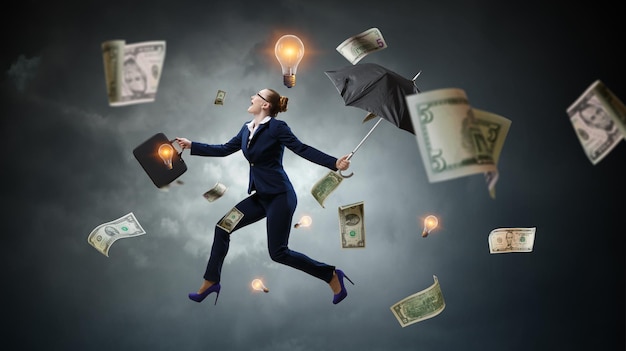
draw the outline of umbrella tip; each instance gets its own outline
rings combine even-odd
[[[422,71],[421,70],[413,77],[412,81],[416,81],[414,80],[420,75]]]

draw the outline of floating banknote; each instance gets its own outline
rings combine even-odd
[[[226,92],[221,90],[218,90],[214,103],[214,104],[219,105],[223,105],[225,97]]]
[[[487,144],[487,148],[492,150],[492,157],[496,166],[495,170],[486,172],[484,175],[490,196],[495,199],[495,186],[499,178],[499,173],[497,169],[497,165],[503,145],[511,125],[511,121],[501,116],[485,111],[473,108],[473,112],[476,123],[475,126],[481,130]]]
[[[111,246],[115,241],[119,239],[132,237],[147,234],[135,217],[133,213],[131,213],[112,221],[100,225],[91,232],[88,237],[88,243],[91,245],[103,254],[108,257],[108,253]]]
[[[357,63],[364,57],[373,52],[387,48],[387,45],[379,29],[377,28],[371,28],[359,34],[349,38],[342,42],[342,43],[335,49],[353,64]]]
[[[212,202],[218,199],[223,196],[224,193],[226,192],[227,188],[224,184],[217,182],[214,187],[210,189],[203,194],[203,197],[206,199],[210,202]]]
[[[150,102],[155,100],[159,82],[162,74],[162,70],[165,57],[166,45],[165,41],[149,41],[130,44],[126,44],[124,40],[112,40],[101,43],[108,99],[110,106],[119,106]]]
[[[312,188],[311,192],[313,196],[324,209],[324,200],[336,189],[343,179],[341,175],[334,171],[330,171],[328,174],[316,182]]]
[[[567,110],[570,120],[578,138],[589,160],[595,165],[608,155],[616,146],[618,143],[626,137],[626,106],[599,80],[595,80],[586,90]]]
[[[498,253],[521,252],[531,252],[533,248],[536,229],[534,226],[533,228],[499,228],[491,231],[488,238],[490,252],[491,254]]]
[[[500,116],[471,107],[464,91],[456,88],[447,88],[405,96],[414,128],[417,141],[429,182],[437,182],[474,174],[497,171],[494,155],[499,156],[510,121]]]
[[[234,228],[240,221],[243,218],[244,214],[235,207],[233,207],[220,221],[220,222],[216,225],[230,234]]]
[[[433,274],[434,284],[428,288],[407,297],[390,307],[392,312],[402,327],[404,327],[433,317],[441,313],[445,307],[445,303],[437,277]]]
[[[340,230],[341,248],[365,248],[364,203],[363,201],[352,204],[338,207]]]

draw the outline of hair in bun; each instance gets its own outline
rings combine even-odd
[[[289,101],[288,97],[282,96],[280,96],[278,112],[283,112],[287,111],[288,99]]]
[[[275,117],[278,113],[287,111],[288,99],[287,97],[281,95],[276,91],[272,89],[267,88],[271,93],[268,99],[271,105],[269,113],[271,117]]]

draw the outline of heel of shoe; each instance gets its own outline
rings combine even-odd
[[[216,292],[216,297],[214,303],[215,306],[216,304],[219,296],[220,290],[219,288]]]
[[[339,281],[341,289],[339,293],[335,294],[333,297],[333,304],[337,304],[347,297],[347,291],[345,288],[343,279],[346,278],[350,283],[354,285],[350,278],[347,277],[344,272],[338,269],[335,272],[335,273]]]
[[[343,276],[353,285],[354,285],[353,281],[346,275],[345,274],[344,272]]]

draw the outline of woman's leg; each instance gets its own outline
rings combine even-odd
[[[304,254],[288,249],[288,242],[291,228],[291,224],[297,203],[296,195],[294,191],[289,191],[284,193],[279,194],[268,197],[264,196],[262,201],[266,208],[267,226],[268,246],[269,254],[273,261],[289,266],[307,273],[329,283],[333,277],[335,267],[312,259]]]
[[[235,207],[243,213],[243,217],[237,224],[230,233],[216,225],[214,233],[214,239],[209,260],[203,278],[210,283],[219,283],[221,276],[221,272],[223,263],[229,248],[230,234],[241,228],[258,221],[265,217],[265,210],[259,201],[258,196],[254,194],[239,202]],[[213,285],[204,283],[203,287]]]

